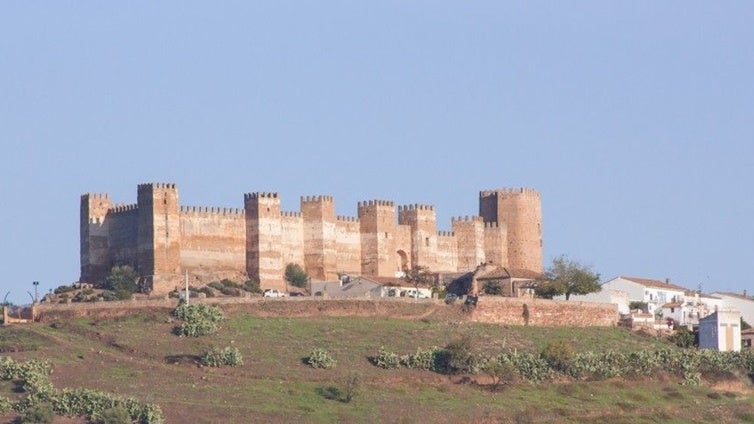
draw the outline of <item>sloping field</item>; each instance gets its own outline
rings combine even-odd
[[[668,342],[650,337],[643,337],[619,328],[547,328],[475,324],[456,319],[453,313],[426,313],[419,304],[413,312],[401,310],[402,319],[368,316],[291,316],[227,305],[223,307],[226,315],[217,334],[195,338],[176,337],[171,331],[177,323],[166,308],[119,317],[93,316],[0,329],[0,349],[15,359],[46,359],[53,362],[52,382],[58,387],[86,387],[138,398],[161,406],[169,423],[236,423],[269,422],[321,423],[536,422],[580,423],[584,422],[639,423],[662,422],[754,422],[754,401],[747,378],[718,381],[715,386],[682,386],[674,377],[658,376],[651,380],[563,381],[539,384],[516,382],[492,391],[489,379],[482,376],[447,376],[432,372],[406,369],[386,370],[374,366],[367,360],[383,346],[391,352],[406,353],[433,346],[443,346],[464,336],[470,336],[476,350],[490,355],[509,350],[538,352],[551,340],[568,340],[579,351],[628,350],[668,348]],[[200,367],[197,356],[213,347],[237,346],[245,363],[237,368]],[[335,369],[311,369],[302,360],[315,348],[327,349],[337,361]],[[350,377],[357,376],[360,382],[355,396],[350,403],[337,399]],[[18,396],[9,382],[2,387],[2,396]],[[2,422],[11,422],[14,415],[5,415]],[[59,420],[68,423],[85,421]]]

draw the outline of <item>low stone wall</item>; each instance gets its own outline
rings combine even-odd
[[[418,319],[429,318],[452,321],[466,321],[515,325],[527,325],[523,312],[525,304],[529,312],[528,326],[562,326],[579,327],[616,325],[619,317],[616,305],[595,303],[536,299],[525,299],[485,296],[480,298],[476,307],[465,313],[461,301],[449,306],[438,300],[430,299],[415,300],[400,298],[370,299],[325,299],[314,297],[267,299],[259,297],[191,299],[191,303],[215,304],[228,313],[242,312],[260,316],[285,317],[340,316],[385,317],[404,319]],[[104,318],[131,315],[149,311],[170,311],[178,305],[178,300],[161,298],[126,301],[56,304],[38,304],[38,312],[42,322],[88,317]]]
[[[538,299],[509,298],[500,297],[484,296],[479,298],[478,305],[472,310],[470,320],[475,322],[496,323],[515,325],[570,327],[612,326],[617,325],[619,318],[618,308],[615,304]],[[525,314],[524,309],[528,310],[528,323]]]

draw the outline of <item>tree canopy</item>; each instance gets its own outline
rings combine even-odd
[[[555,296],[565,295],[567,301],[572,294],[581,295],[600,291],[601,287],[599,283],[599,274],[592,271],[591,267],[582,264],[576,261],[571,260],[564,256],[560,256],[553,259],[552,263],[545,272],[543,280],[539,282],[535,291],[538,296],[551,299]]]
[[[139,290],[138,283],[140,276],[130,265],[123,265],[121,266],[114,266],[109,274],[104,281],[103,288],[109,290],[116,292],[133,293],[137,292]]]
[[[428,267],[424,266],[412,266],[411,268],[404,271],[404,275],[403,279],[408,283],[416,287],[423,286],[429,287],[435,285],[435,280],[434,275],[430,272]]]
[[[284,277],[287,282],[296,287],[302,288],[306,287],[308,279],[308,275],[301,266],[295,263],[290,263],[286,265]]]

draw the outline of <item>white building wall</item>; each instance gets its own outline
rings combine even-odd
[[[722,298],[720,309],[731,309],[739,311],[743,319],[748,323],[754,325],[754,300],[750,300],[739,297],[733,296],[723,293],[714,293],[711,295]]]

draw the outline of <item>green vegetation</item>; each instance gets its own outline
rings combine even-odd
[[[0,380],[7,381],[19,381],[24,394],[22,398],[14,402],[3,397],[0,403],[5,411],[9,405],[17,412],[21,413],[21,422],[28,423],[48,423],[52,421],[53,415],[80,416],[95,420],[103,414],[105,410],[112,408],[124,408],[128,413],[132,422],[136,421],[141,424],[160,424],[164,422],[160,408],[155,405],[143,404],[132,398],[123,398],[107,393],[84,389],[68,389],[58,390],[54,388],[49,376],[52,371],[51,363],[44,361],[34,361],[18,362],[8,357],[0,357]]]
[[[336,361],[328,351],[318,348],[313,350],[305,360],[306,363],[313,368],[320,368],[325,369],[332,368],[336,365]]]
[[[564,256],[560,256],[553,259],[552,263],[545,272],[543,281],[539,282],[535,290],[536,294],[541,297],[550,299],[559,295],[564,295],[567,301],[572,294],[583,295],[602,290],[599,281],[599,274],[592,271],[590,267],[583,265]]]
[[[290,263],[286,265],[284,276],[285,280],[294,287],[305,288],[309,279],[308,275],[300,265],[295,263]]]
[[[116,297],[119,299],[129,299],[130,295],[139,291],[138,281],[140,277],[138,273],[129,265],[124,265],[120,266],[114,266],[111,270],[110,274],[105,278],[101,288],[114,292]]]
[[[50,360],[55,370],[55,384],[64,387],[90,387],[159,404],[168,422],[390,422],[394,423],[521,422],[593,423],[712,422],[728,423],[747,422],[754,409],[754,397],[732,389],[750,390],[751,384],[735,361],[697,351],[680,349],[665,339],[641,336],[621,328],[559,328],[511,326],[462,322],[430,315],[414,320],[351,316],[294,318],[251,315],[234,304],[225,310],[221,329],[206,337],[165,337],[175,323],[169,309],[149,311],[136,315],[108,319],[88,317],[58,324],[3,328],[5,333],[26,332],[17,337],[25,340],[32,333],[47,344],[23,355]],[[478,374],[448,374],[434,362],[435,350],[443,350],[455,343],[458,353],[471,352],[477,362]],[[213,346],[235,346],[249,363],[233,368],[196,367],[199,352],[205,352]],[[573,348],[573,357],[565,371],[555,371],[541,356],[550,343],[564,341]],[[339,363],[325,372],[302,363],[302,354],[318,348],[326,350]],[[0,395],[15,403],[27,395],[16,392],[16,384],[9,380],[0,384]],[[398,368],[381,368],[369,362],[381,356],[398,358]],[[704,384],[725,379],[725,389],[711,389]],[[349,377],[357,377],[349,402]],[[643,358],[653,365],[642,368],[634,365]],[[700,386],[679,384],[694,380],[698,373]],[[9,422],[17,415],[1,415]],[[673,365],[691,364],[684,370]]]
[[[203,354],[200,361],[203,365],[212,367],[231,366],[235,367],[243,365],[242,356],[237,348],[233,347],[226,347],[223,349],[212,348]]]
[[[213,306],[201,304],[197,305],[189,305],[182,303],[173,311],[173,315],[177,318],[183,320],[182,324],[174,328],[174,333],[180,336],[191,337],[197,337],[212,334],[217,331],[217,323],[224,318],[222,312],[219,308]]]

